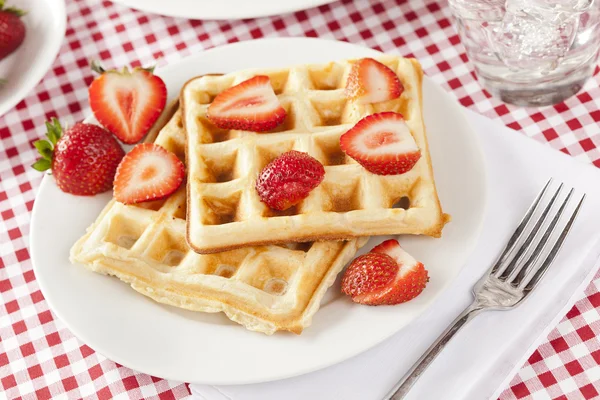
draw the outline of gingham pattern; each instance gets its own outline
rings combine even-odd
[[[54,115],[69,123],[83,119],[87,114],[87,87],[93,78],[87,62],[91,59],[101,59],[106,66],[153,64],[157,58],[167,62],[225,43],[262,37],[287,36],[315,36],[348,41],[388,52],[417,57],[422,63],[428,75],[450,92],[465,106],[502,122],[583,161],[600,166],[599,140],[597,124],[600,120],[598,76],[589,82],[581,94],[556,107],[529,110],[503,105],[482,91],[474,79],[463,48],[452,26],[446,1],[346,0],[306,11],[275,17],[233,22],[201,22],[147,15],[107,1],[67,0],[68,30],[61,51],[52,68],[33,92],[0,120],[0,398],[55,398],[61,395],[70,398],[184,398],[190,395],[186,385],[140,374],[107,360],[76,339],[50,312],[35,280],[27,247],[31,209],[41,175],[29,167],[36,157],[32,143],[44,134],[43,123]],[[529,360],[500,398],[595,398],[600,391],[600,283],[600,274],[573,309]]]
[[[504,390],[500,397],[501,400],[510,399],[544,398],[561,399],[594,399],[600,397],[600,341],[598,337],[600,333],[600,270],[594,278],[582,297],[567,314],[563,320],[556,328],[552,330],[547,339],[531,356],[516,376],[512,379],[508,388]]]

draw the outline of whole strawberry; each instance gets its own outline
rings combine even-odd
[[[27,12],[13,7],[4,7],[5,0],[0,0],[0,60],[2,60],[17,49],[21,45],[24,40],[26,32],[26,28],[21,18]]]
[[[110,132],[96,125],[83,123],[77,123],[63,134],[61,125],[57,119],[53,118],[51,122],[46,122],[48,140],[39,140],[33,143],[43,157],[31,166],[38,171],[51,170],[58,186],[62,191],[78,195],[93,195],[110,190],[112,188],[116,170],[125,153],[117,141]]]
[[[309,195],[311,191],[321,183],[325,174],[324,166],[317,160],[306,153],[293,150],[282,154],[265,167],[259,174],[256,184],[256,189],[262,201],[271,208],[277,210],[285,210],[297,204]]]

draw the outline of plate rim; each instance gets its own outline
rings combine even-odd
[[[65,37],[67,17],[65,0],[46,0],[51,8],[55,8],[59,17],[58,23],[60,24],[57,30],[52,30],[58,32],[56,42],[52,48],[48,52],[48,58],[36,64],[43,66],[37,68],[32,74],[29,79],[24,82],[14,92],[10,94],[6,100],[0,102],[0,117],[12,110],[18,103],[28,96],[34,87],[41,82],[57,58],[59,52]]]
[[[171,0],[170,4],[171,8],[161,6],[160,1],[154,1],[150,2],[143,0],[110,0],[114,3],[120,4],[130,8],[154,14],[177,18],[221,21],[259,18],[291,13],[298,11],[312,9],[320,6],[338,1],[339,0],[294,0],[294,3],[290,6],[288,1],[273,2],[273,6],[264,8],[241,8],[209,0],[206,4],[201,4],[201,8],[189,10],[189,8],[183,9],[184,5],[180,0]],[[301,4],[300,1],[304,1],[307,4]],[[176,7],[172,6],[175,1]]]
[[[477,171],[482,185],[481,216],[473,233],[474,237],[473,244],[467,255],[463,264],[443,286],[428,305],[419,310],[411,321],[396,329],[391,329],[373,340],[359,351],[343,354],[336,358],[328,358],[324,361],[308,367],[298,368],[293,372],[286,373],[259,379],[218,379],[202,380],[182,378],[162,371],[158,373],[154,368],[145,368],[145,366],[134,365],[111,351],[100,350],[94,345],[89,344],[88,335],[76,329],[62,317],[63,313],[54,307],[53,301],[46,296],[47,289],[42,279],[37,281],[51,309],[75,336],[99,353],[114,361],[138,371],[166,379],[195,383],[219,385],[227,385],[248,384],[280,380],[313,372],[342,362],[375,347],[403,329],[419,318],[437,302],[439,297],[457,278],[462,271],[468,259],[475,249],[480,239],[484,221],[487,214],[489,189],[484,152],[479,137],[468,120],[466,114],[455,99],[430,78],[425,78],[445,97],[448,104],[453,104],[454,110],[459,110],[457,116],[463,120],[464,126],[469,127],[470,137],[473,143],[473,148],[477,150],[473,156],[478,158],[478,163],[482,168]],[[246,45],[251,42],[256,46],[256,42],[270,42],[281,41],[285,42],[296,41],[306,42],[311,41],[328,42],[332,45],[342,45],[369,50],[377,53],[381,52],[358,45],[334,40],[314,38],[265,38],[256,40],[243,41],[212,48],[211,50],[218,50],[227,47],[233,48]],[[31,220],[31,226],[30,245],[33,268],[37,275],[38,270],[34,248],[36,242],[33,234],[39,208],[34,201]],[[48,175],[45,175],[38,190],[38,193],[50,183],[51,179]],[[178,64],[182,60],[178,60],[171,63],[172,66]],[[184,58],[194,57],[194,54]]]

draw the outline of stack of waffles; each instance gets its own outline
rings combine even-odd
[[[165,111],[145,140],[152,141],[177,155],[187,166],[187,184],[166,199],[134,205],[125,205],[112,200],[71,251],[71,260],[97,272],[116,276],[136,290],[159,302],[195,311],[220,312],[249,329],[271,334],[280,329],[299,333],[309,325],[324,295],[339,273],[371,235],[396,234],[421,234],[438,237],[449,217],[442,212],[436,191],[422,116],[421,68],[415,60],[382,55],[378,60],[396,73],[405,89],[399,98],[379,103],[362,105],[346,97],[344,88],[354,60],[276,69],[245,70],[224,75],[203,76],[191,79],[181,90],[180,100]],[[384,111],[402,113],[422,156],[413,169],[401,175],[374,175],[340,150],[340,137],[365,116]],[[216,128],[207,117],[208,106],[219,93],[257,75],[266,75],[287,115],[285,121],[272,131],[261,133]],[[273,210],[262,202],[255,188],[258,173],[273,159],[290,150],[304,151],[322,163],[325,170],[324,180],[300,203],[284,211]]]

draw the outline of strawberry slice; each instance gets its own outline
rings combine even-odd
[[[353,99],[359,104],[365,104],[383,102],[400,97],[404,89],[398,77],[390,68],[379,62],[371,58],[365,58],[358,61],[353,65],[348,78],[346,88],[346,97]]]
[[[220,128],[261,132],[269,131],[282,123],[286,117],[286,111],[281,105],[272,87],[268,76],[258,75],[224,91],[217,95],[209,107],[207,113],[209,120]]]
[[[393,305],[408,301],[418,296],[424,289],[429,280],[428,273],[423,264],[417,261],[400,247],[399,243],[392,239],[384,242],[372,249],[371,252],[355,259],[347,269],[342,280],[342,292],[350,296],[354,302],[367,305]]]
[[[402,115],[394,112],[383,112],[370,115],[362,119],[352,128],[340,137],[340,146],[343,151],[369,171],[375,174],[382,175],[402,174],[410,171],[421,157],[421,153]]]
[[[185,172],[184,164],[178,159],[176,155],[155,144],[143,143],[135,146],[122,160],[117,169],[114,182],[114,196],[116,200],[125,204],[131,204],[155,200],[167,197],[177,190],[184,178]]]
[[[98,122],[111,132],[124,143],[131,144],[139,142],[147,133],[156,121],[166,105],[167,91],[165,84],[161,78],[153,74],[153,69],[134,68],[132,72],[125,68],[121,71],[112,70],[106,71],[94,61],[91,68],[101,74],[91,84],[88,91],[90,106]]]

